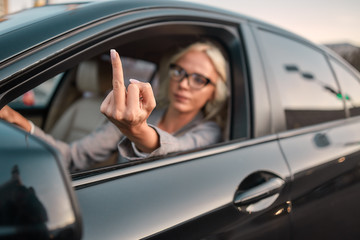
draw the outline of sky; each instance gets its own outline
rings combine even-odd
[[[259,19],[275,25],[297,34],[310,40],[318,44],[341,43],[348,43],[360,47],[360,0],[301,0],[296,1],[292,0],[183,0],[187,1],[205,4],[223,8],[224,9],[241,13],[245,15]]]

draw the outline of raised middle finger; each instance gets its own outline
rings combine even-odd
[[[113,91],[115,107],[116,106],[120,108],[124,108],[125,106],[125,99],[126,89],[124,84],[123,73],[122,64],[119,55],[116,51],[115,49],[111,49],[110,51],[112,67],[113,79],[112,78]]]

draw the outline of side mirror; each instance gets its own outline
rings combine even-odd
[[[70,179],[62,164],[59,156],[52,148],[36,138],[10,124],[0,120],[0,239],[81,239],[81,223],[79,211],[76,202],[74,193],[70,183]]]

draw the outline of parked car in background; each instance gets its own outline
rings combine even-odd
[[[230,97],[227,112],[227,125],[224,130],[224,141],[208,147],[127,163],[118,163],[110,158],[106,163],[84,171],[70,173],[62,164],[62,158],[54,149],[39,139],[7,122],[0,121],[0,239],[282,239],[355,239],[360,237],[358,225],[360,188],[360,74],[335,54],[296,35],[266,23],[239,14],[201,5],[172,1],[140,1],[134,0],[52,5],[31,9],[4,17],[0,28],[0,107],[10,105],[54,137],[70,143],[89,133],[106,120],[99,112],[99,106],[106,92],[101,86],[111,87],[111,66],[109,60],[109,49],[116,48],[124,62],[125,79],[134,78],[152,83],[155,91],[161,82],[157,80],[162,73],[162,65],[175,50],[195,41],[211,41],[218,45],[226,56],[228,63]],[[22,95],[30,91],[34,95],[30,104],[25,104]]]

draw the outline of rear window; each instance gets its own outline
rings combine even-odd
[[[260,31],[261,41],[263,48],[263,54],[270,84],[276,84],[282,107],[285,113],[287,129],[293,129],[297,128],[325,122],[345,117],[342,100],[338,94],[340,92],[330,67],[324,55],[315,49],[299,42],[280,35],[265,31]]]
[[[9,103],[9,106],[16,109],[22,109],[31,107],[40,108],[44,108],[48,105],[52,98],[60,81],[64,74],[65,73],[61,73],[48,80],[31,90],[22,95],[14,100],[13,102]]]

